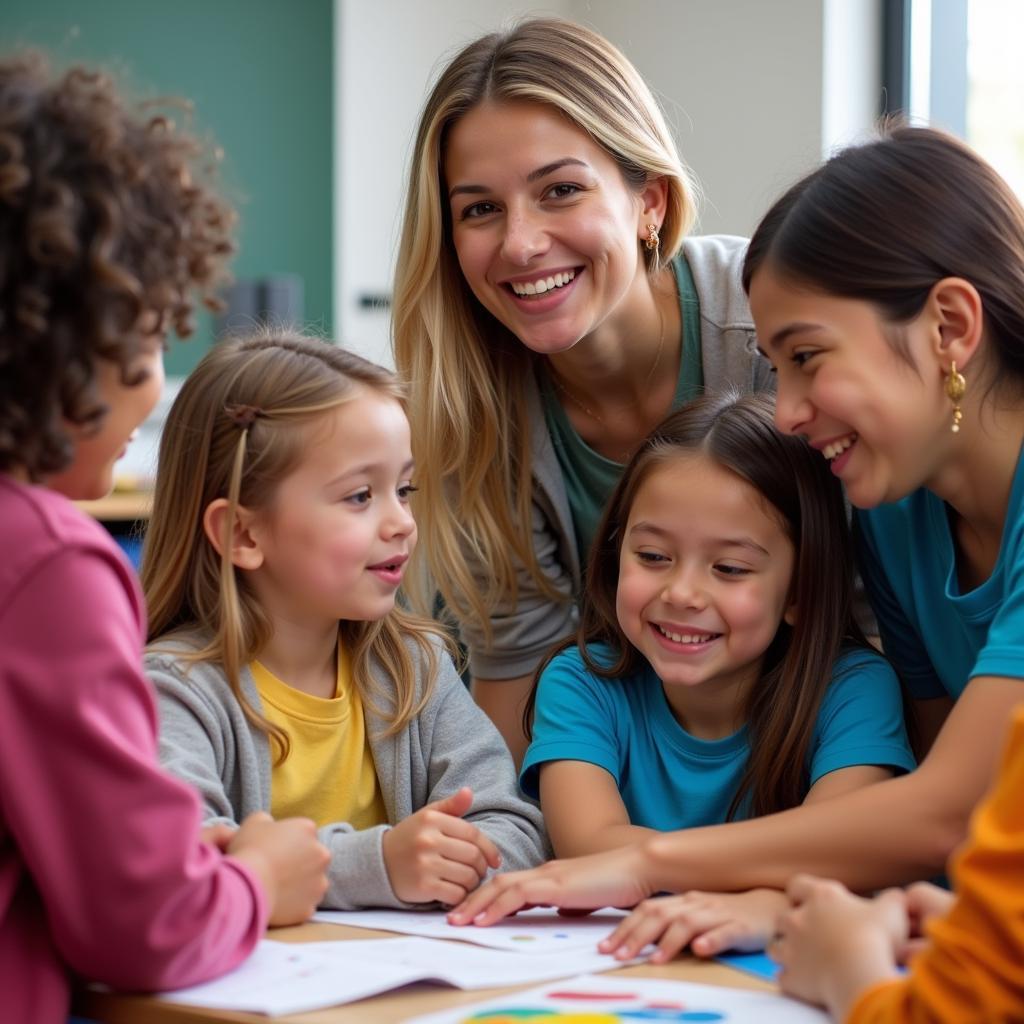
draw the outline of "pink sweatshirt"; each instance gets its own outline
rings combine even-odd
[[[130,567],[107,534],[60,495],[42,488],[25,486],[0,473],[0,1002],[4,1019],[47,1024],[67,1019],[70,972],[127,990],[153,990],[193,984],[230,970],[250,952],[265,930],[267,913],[261,888],[244,866],[199,840],[200,808],[196,794],[157,767],[155,698],[140,666],[145,631],[142,595]]]

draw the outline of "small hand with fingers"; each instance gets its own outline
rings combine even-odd
[[[681,895],[657,897],[643,901],[599,946],[600,950],[622,960],[634,959],[648,944],[657,943],[657,948],[650,958],[653,963],[662,963],[672,958],[688,945],[697,956],[709,957],[729,949],[751,951],[764,949],[774,932],[779,914],[788,909],[789,902],[785,894],[777,890],[759,889],[741,893],[712,893],[693,891]]]
[[[500,868],[501,857],[494,843],[474,825],[462,819],[472,806],[473,792],[465,787],[450,796],[425,806],[384,833],[382,847],[386,869],[395,895],[406,903],[440,902],[449,905],[457,904],[478,886],[488,870]]]
[[[898,889],[887,890],[871,900],[852,894],[840,883],[800,874],[793,879],[786,891],[792,907],[780,916],[776,934],[766,950],[782,967],[778,982],[786,993],[826,1006],[835,1017],[842,1019],[860,992],[878,981],[895,976],[899,953],[906,945],[911,929],[905,892]]]

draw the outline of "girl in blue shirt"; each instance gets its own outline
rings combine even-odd
[[[769,398],[728,394],[700,399],[665,419],[630,461],[605,513],[592,548],[579,632],[540,671],[532,741],[523,766],[522,785],[540,800],[556,855],[573,856],[621,847],[657,830],[668,831],[756,816],[832,797],[912,769],[898,681],[889,664],[866,644],[851,615],[852,559],[841,489],[816,451],[774,429]],[[710,900],[698,894],[659,903],[659,913],[673,916],[680,946],[696,936],[696,949],[707,955],[732,944],[762,948],[785,897],[773,889]]]

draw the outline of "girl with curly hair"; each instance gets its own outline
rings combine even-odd
[[[172,988],[200,982],[234,967],[250,952],[269,923],[297,923],[310,914],[325,888],[326,851],[317,843],[313,822],[254,815],[238,829],[201,829],[198,797],[157,766],[155,696],[141,669],[146,617],[138,582],[111,538],[68,499],[98,498],[110,490],[114,463],[157,400],[163,379],[162,346],[168,328],[187,335],[197,287],[209,296],[231,251],[231,211],[200,178],[201,147],[165,118],[128,107],[105,76],[78,68],[54,77],[41,57],[30,55],[0,61],[0,965],[7,1019],[50,1023],[67,1019],[71,972],[128,990]]]

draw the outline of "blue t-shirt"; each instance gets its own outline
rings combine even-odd
[[[659,678],[648,665],[633,675],[614,679],[599,677],[588,669],[577,647],[571,647],[557,655],[542,672],[537,695],[532,741],[521,771],[521,786],[534,799],[539,793],[539,767],[546,762],[565,760],[586,762],[604,768],[615,780],[632,824],[667,831],[725,822],[749,756],[748,728],[720,740],[702,740],[687,733],[674,717]],[[841,654],[822,702],[809,749],[807,767],[811,785],[830,771],[857,765],[882,765],[907,772],[916,767],[905,732],[900,685],[890,665],[875,652],[859,650]],[[611,648],[597,643],[588,649],[598,664],[613,664]],[[750,816],[741,809],[736,818]]]
[[[1024,678],[1024,460],[1018,459],[998,557],[990,578],[975,589],[962,594],[958,583],[954,541],[945,502],[924,488],[893,504],[855,512],[858,558],[867,593],[877,617],[884,648],[914,698],[959,697],[971,678],[981,675]]]

